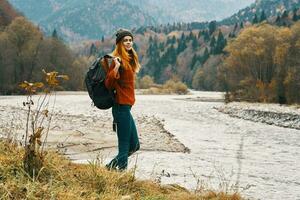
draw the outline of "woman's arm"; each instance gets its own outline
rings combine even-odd
[[[120,64],[116,57],[111,64],[109,68],[108,72],[106,76],[105,82],[105,86],[109,89],[113,89],[114,87],[114,83],[115,85],[116,80],[120,78],[120,75],[118,69],[119,71]]]

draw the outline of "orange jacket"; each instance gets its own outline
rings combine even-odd
[[[113,70],[115,65],[114,61],[113,61],[108,69],[105,81],[105,86],[109,89],[114,89],[116,90],[116,94],[115,99],[116,103],[121,104],[130,105],[134,105],[135,101],[135,95],[134,91],[135,81],[135,72],[131,69],[125,70],[124,67],[120,66],[119,70],[116,74],[114,70]]]

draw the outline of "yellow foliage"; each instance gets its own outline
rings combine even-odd
[[[201,86],[202,84],[203,86],[204,78],[204,72],[200,67],[196,72],[193,78],[192,85],[193,88],[196,89],[202,89]]]
[[[23,88],[23,89],[29,93],[34,93],[36,92],[38,88],[40,88],[44,87],[44,84],[41,82],[29,83],[31,82],[24,81],[23,83],[19,84],[19,87]]]
[[[171,92],[169,93],[185,94],[189,93],[188,92],[188,89],[186,85],[180,81],[174,82],[176,81],[170,80],[169,80],[163,85],[163,89],[168,90]]]
[[[147,75],[143,77],[139,80],[139,88],[142,89],[148,89],[152,86],[153,86],[154,83],[153,78]]]
[[[298,22],[290,28],[286,27],[278,27],[265,24],[257,26],[252,26],[243,30],[239,36],[235,39],[230,41],[225,50],[230,54],[225,60],[226,81],[229,85],[229,90],[235,94],[239,94],[241,98],[253,99],[257,101],[261,101],[268,102],[277,101],[278,97],[287,94],[287,91],[281,86],[286,74],[290,76],[287,72],[291,66],[300,70],[299,67],[298,57],[300,56],[300,22]],[[282,88],[279,91],[278,87]]]
[[[46,81],[49,86],[54,87],[58,86],[59,84],[59,82],[57,78],[60,78],[65,80],[69,80],[69,77],[66,75],[58,75],[58,72],[54,71],[50,72],[46,72],[44,69],[42,70],[46,77],[45,78]]]

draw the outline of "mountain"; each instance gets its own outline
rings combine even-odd
[[[36,26],[30,21],[17,12],[6,0],[0,0],[0,95],[17,94],[24,94],[19,86],[20,83],[24,81],[42,81],[44,74],[42,70],[49,72],[54,70],[60,73],[68,74],[71,77],[69,81],[61,83],[61,89],[77,90],[83,88],[83,75],[88,64],[86,60],[75,56],[68,46],[65,44],[54,35],[51,37],[47,37],[41,32],[40,28]]]
[[[43,28],[47,33],[51,33],[55,29],[63,38],[67,38],[67,40],[94,39],[99,39],[104,35],[111,35],[117,28],[122,27],[130,29],[144,25],[150,25],[156,23],[154,19],[150,16],[141,11],[138,7],[121,0],[84,0],[86,1],[78,0],[45,0],[41,1],[31,0],[9,0],[15,7],[21,11],[33,21]]]
[[[253,0],[197,0],[184,0],[186,1],[178,0],[124,0],[131,4],[136,5],[144,11],[152,16],[159,22],[163,24],[171,23],[176,22],[198,22],[216,20],[220,20],[231,15],[236,12],[240,9],[245,7],[249,5],[255,1]]]
[[[122,27],[130,29],[137,28],[143,26],[156,25],[177,22],[186,22],[199,21],[218,20],[228,16],[253,2],[255,0],[245,0],[241,1],[233,0],[212,0],[208,1],[200,0],[190,0],[188,1],[176,0],[101,0],[44,0],[40,1],[36,0],[9,0],[12,4],[26,16],[40,26],[43,30],[50,35],[55,28],[60,36],[70,41],[74,40],[91,39],[98,39],[105,35],[111,36],[116,29]]]
[[[1,0],[0,3],[0,29],[3,26],[7,26],[14,18],[20,15],[11,5],[8,1],[4,0]]]
[[[219,79],[224,82],[222,78],[224,60],[228,54],[224,50],[227,44],[234,40],[247,28],[253,28],[266,25],[274,28],[280,30],[280,26],[291,27],[300,20],[300,9],[295,9],[299,6],[296,1],[292,2],[288,2],[282,7],[284,0],[277,0],[276,2],[272,1],[256,2],[250,6],[242,10],[247,10],[250,8],[257,9],[257,15],[263,11],[268,15],[262,21],[260,14],[258,21],[254,23],[252,17],[238,19],[236,20],[244,23],[237,23],[231,22],[225,25],[215,21],[196,23],[178,23],[141,27],[135,31],[135,42],[136,48],[140,57],[142,68],[139,74],[140,77],[147,75],[151,76],[156,83],[162,83],[174,77],[182,81],[194,89],[213,90],[226,90],[224,83],[217,82]],[[114,42],[114,38],[107,38],[106,40],[94,42],[85,43],[83,48],[77,47],[77,53],[80,55],[84,54],[88,56],[95,55],[102,55],[110,52]],[[275,8],[283,9],[278,13],[271,11]],[[253,11],[248,14],[253,16]]]
[[[224,25],[228,25],[244,21],[252,21],[255,15],[256,14],[259,18],[263,10],[267,18],[270,17],[275,17],[282,14],[285,10],[287,11],[291,11],[295,9],[300,8],[300,0],[256,0],[255,3],[254,3],[249,6],[245,8],[240,10],[235,14],[230,17],[225,19],[220,22],[220,24]]]

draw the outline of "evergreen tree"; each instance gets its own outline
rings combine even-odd
[[[152,39],[150,40],[151,39],[148,40],[152,42],[149,42],[149,46],[146,52],[147,56],[151,58],[152,57],[156,56],[158,54],[156,54],[158,51],[158,42],[156,38],[154,39],[153,40],[151,36],[150,38]]]
[[[275,22],[277,23],[275,24],[279,24],[281,22],[281,18],[280,15],[278,15]]]
[[[174,45],[172,44],[170,48],[168,50],[168,62],[171,64],[175,64],[176,62],[177,55],[176,52]]]
[[[212,36],[210,42],[210,47],[212,48],[216,47],[215,46],[216,41],[214,36]]]
[[[258,19],[257,14],[255,14],[253,20],[252,19],[252,24],[257,24],[258,23]]]
[[[160,55],[159,51],[157,47],[157,40],[152,40],[152,41],[149,46],[146,53],[148,58],[149,58],[148,63],[147,63],[145,68],[141,68],[144,69],[142,72],[151,76],[154,77],[155,80],[159,80],[161,69],[160,59]]]
[[[185,41],[185,35],[183,31],[180,38],[181,41]]]
[[[149,43],[152,43],[153,41],[153,39],[151,35],[149,38]]]
[[[223,52],[223,50],[226,45],[226,39],[224,37],[222,32],[220,30],[218,36],[215,50],[215,54],[219,54]]]
[[[58,39],[58,35],[56,29],[54,29],[52,33],[52,38]]]
[[[153,49],[152,44],[150,44],[146,52],[147,57],[151,57],[152,53],[152,47]]]
[[[159,43],[159,50],[162,51],[164,50],[165,46],[164,47],[164,42],[160,42],[162,43]]]
[[[201,36],[201,31],[199,31],[198,36],[198,40]]]
[[[243,29],[244,27],[244,23],[242,21],[240,24],[240,28]]]
[[[188,38],[188,40],[192,40],[194,36],[191,30]]]
[[[235,25],[233,31],[234,33],[236,31],[238,27],[238,23],[235,23]]]
[[[188,23],[187,26],[187,30],[190,30],[188,31],[192,30],[192,28],[191,23]]]
[[[172,43],[172,41],[170,37],[168,35],[167,40],[166,45],[167,43],[167,45]]]
[[[216,21],[211,21],[209,24],[209,34],[210,36],[213,32],[214,34],[215,29],[216,31],[217,25]]]
[[[190,69],[193,70],[194,66],[198,60],[198,56],[195,54],[194,54],[190,65]]]
[[[208,31],[206,29],[203,33],[204,37],[204,39],[206,42],[209,41],[210,37]]]
[[[178,41],[178,46],[176,51],[177,53],[177,55],[183,51],[187,48],[186,42],[186,38],[183,32],[179,40]]]
[[[202,56],[202,63],[205,63],[209,57],[209,52],[207,47],[206,47],[204,52]]]
[[[285,10],[282,15],[281,18],[283,19],[288,18],[288,12]]]
[[[95,55],[97,51],[97,49],[94,43],[91,44],[93,45],[91,45],[89,55],[92,56],[90,55]]]
[[[163,26],[162,31],[165,35],[166,34],[168,33],[168,30],[166,26]]]
[[[179,40],[178,47],[177,48],[177,52],[176,50],[178,56],[178,54],[179,54],[187,48],[187,46],[185,42],[185,40]]]
[[[177,25],[178,27],[179,32],[182,28],[182,26],[180,22],[179,21]]]
[[[173,22],[172,31],[176,30],[176,26],[175,22]]]
[[[175,44],[176,42],[176,38],[174,34],[171,41],[172,44]]]
[[[267,18],[264,10],[263,10],[260,17],[260,21],[258,22],[262,22],[266,20]]]
[[[292,17],[293,21],[297,21],[299,18],[297,14],[297,10],[299,9],[295,8],[293,11],[293,19]]]
[[[199,46],[198,41],[196,37],[193,37],[192,40],[192,47],[194,51],[198,46],[198,44]]]

